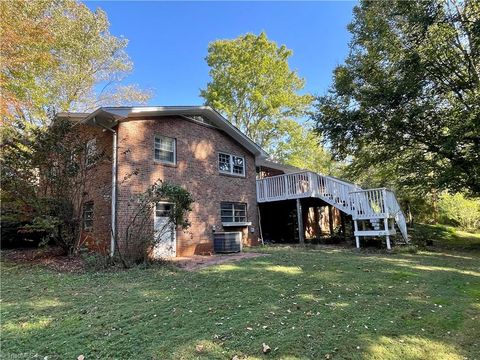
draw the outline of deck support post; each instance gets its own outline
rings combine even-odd
[[[299,241],[300,245],[302,245],[303,246],[305,242],[304,233],[303,217],[301,201],[300,202],[300,198],[297,198],[296,201],[297,219],[298,223]]]
[[[354,229],[356,244],[356,248],[360,248],[360,240],[358,234],[357,236],[358,229],[358,225],[357,220],[354,220]]]
[[[341,228],[341,229],[343,240],[346,240],[346,231],[345,220],[345,216],[343,212],[340,212]]]
[[[388,218],[384,218],[384,223],[386,234],[386,245],[388,250],[391,250],[390,238],[389,231],[389,220]]]
[[[330,205],[328,205],[329,220],[329,224],[330,236],[333,236],[334,234],[333,215],[333,207]]]

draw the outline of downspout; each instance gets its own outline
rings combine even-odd
[[[117,203],[116,199],[117,195],[117,138],[117,132],[100,124],[96,124],[106,130],[111,131],[113,136],[112,147],[112,181],[111,204],[111,236],[110,253],[110,257],[114,257],[115,247],[116,225],[116,213]],[[96,123],[96,119],[94,117],[94,123]]]
[[[112,230],[111,234],[110,257],[114,256],[115,247],[116,227],[116,209],[117,203],[116,199],[117,195],[117,132],[111,129],[113,137],[112,146],[112,185],[111,208],[111,226]]]

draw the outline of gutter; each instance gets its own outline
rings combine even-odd
[[[113,136],[112,149],[112,181],[111,204],[111,234],[110,253],[110,257],[114,257],[115,247],[116,225],[117,200],[116,202],[117,194],[117,149],[118,151],[117,142],[117,132],[114,130],[97,123],[96,122],[96,117],[92,120],[95,124],[101,127],[105,130],[111,131]]]

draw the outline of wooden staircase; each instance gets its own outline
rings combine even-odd
[[[335,178],[307,171],[285,174],[260,179],[256,181],[257,201],[261,203],[311,197],[316,197],[337,208],[341,211],[352,216],[354,223],[354,234],[356,238],[356,246],[360,248],[360,238],[368,236],[385,236],[387,248],[391,249],[390,236],[396,234],[395,224],[397,226],[404,241],[408,243],[407,227],[405,217],[393,192],[385,188],[367,189],[361,189],[358,185]]]

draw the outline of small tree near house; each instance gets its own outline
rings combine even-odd
[[[185,231],[190,225],[188,218],[188,214],[191,209],[193,198],[191,194],[179,185],[159,180],[158,180],[142,193],[130,196],[127,206],[127,211],[128,215],[125,227],[118,234],[116,240],[116,253],[121,262],[124,267],[129,267],[134,264],[148,261],[152,256],[153,249],[162,241],[165,234],[173,228],[181,228]],[[168,214],[168,220],[160,228],[154,229],[153,222],[153,218],[156,204],[163,201],[172,204],[171,210]]]
[[[83,206],[94,184],[95,178],[91,176],[96,167],[104,161],[111,161],[106,150],[98,146],[89,146],[88,136],[82,136],[74,127],[75,123],[58,117],[47,129],[39,129],[29,138],[17,132],[18,138],[14,138],[4,144],[1,162],[3,174],[2,181],[2,235],[4,222],[4,209],[8,208],[10,221],[16,233],[20,232],[27,238],[33,233],[42,234],[45,243],[54,243],[71,255],[77,252],[82,244],[81,232],[83,217]],[[187,229],[189,225],[187,218],[193,199],[189,192],[177,185],[168,182],[156,181],[145,192],[131,196],[128,202],[128,215],[125,230],[116,236],[116,256],[126,268],[135,263],[146,261],[150,252],[160,240],[164,232],[172,226]],[[173,211],[169,215],[168,221],[162,228],[154,231],[152,223],[155,204],[160,201],[166,201],[172,204]],[[107,183],[99,190],[106,199],[111,195],[111,183]],[[137,175],[139,170],[133,170],[123,181]],[[104,239],[97,238],[93,232],[92,239],[100,241],[105,249]]]
[[[74,124],[70,121],[62,119],[56,119],[48,128],[35,130],[33,136],[25,137],[18,133],[19,138],[6,143],[3,149],[2,165],[3,177],[2,200],[8,203],[10,209],[14,208],[16,217],[25,219],[26,225],[18,226],[17,232],[23,233],[26,238],[31,233],[42,233],[45,242],[53,242],[64,250],[68,254],[73,254],[79,248],[82,217],[82,205],[88,192],[90,178],[88,172],[91,165],[107,159],[104,150],[98,147],[95,151],[88,151],[86,139],[73,130]]]

